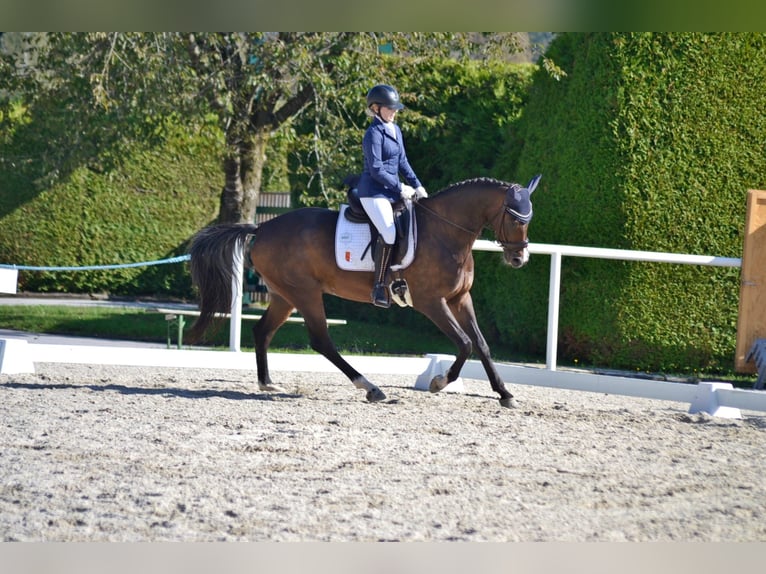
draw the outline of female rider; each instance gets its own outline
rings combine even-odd
[[[364,135],[362,144],[364,160],[364,166],[358,186],[358,191],[363,207],[378,231],[379,237],[374,250],[374,285],[371,296],[373,305],[386,308],[390,306],[389,294],[385,279],[389,268],[391,253],[396,234],[392,204],[398,200],[427,197],[427,193],[409,163],[406,154],[401,130],[394,122],[396,113],[403,108],[396,90],[388,85],[380,84],[373,87],[367,94],[367,114],[373,118]],[[399,179],[400,174],[407,183],[401,183]]]

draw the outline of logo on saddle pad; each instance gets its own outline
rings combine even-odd
[[[372,240],[369,223],[358,223],[350,221],[345,217],[345,212],[349,207],[344,203],[340,208],[335,237],[335,249],[336,263],[341,270],[374,272],[374,263],[371,244]],[[401,242],[406,241],[406,247],[403,243],[394,252],[404,253],[400,261],[393,263],[390,268],[393,272],[405,269],[410,265],[413,259],[416,246],[414,209],[407,209],[405,217],[410,218],[406,236],[397,240]]]

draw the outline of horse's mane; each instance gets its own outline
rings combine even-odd
[[[503,181],[488,177],[479,177],[461,181],[453,184],[452,184],[447,187],[440,190],[435,194],[439,194],[458,191],[464,187],[478,185],[498,187],[509,188],[517,184],[509,182]]]

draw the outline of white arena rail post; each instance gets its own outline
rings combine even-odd
[[[548,321],[547,330],[546,355],[546,368],[552,371],[556,371],[559,315],[560,287],[561,279],[561,270],[562,254],[558,250],[551,253],[549,292]]]
[[[243,273],[243,249],[235,249],[233,254],[232,291],[232,300],[230,312],[230,320],[229,349],[233,352],[240,352],[241,348],[242,301],[243,297],[242,289]]]

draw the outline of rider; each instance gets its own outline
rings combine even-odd
[[[409,163],[406,155],[401,129],[393,122],[397,112],[403,108],[397,92],[391,85],[379,84],[370,89],[367,95],[367,114],[373,118],[364,135],[362,144],[364,159],[364,165],[358,187],[361,204],[380,234],[374,252],[374,285],[371,297],[373,305],[386,308],[390,305],[385,279],[388,271],[392,249],[396,234],[392,204],[398,200],[427,197],[427,193]],[[400,183],[399,174],[408,184]]]

